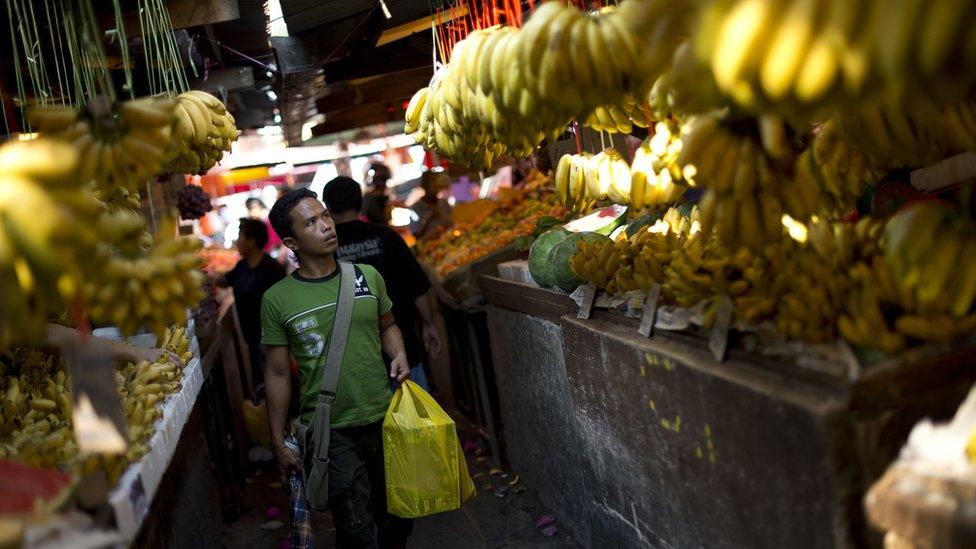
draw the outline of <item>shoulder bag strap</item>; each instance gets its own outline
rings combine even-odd
[[[353,313],[355,293],[355,270],[353,264],[346,262],[338,262],[338,267],[340,271],[339,289],[335,314],[328,345],[323,377],[320,388],[320,394],[334,400],[336,392]]]

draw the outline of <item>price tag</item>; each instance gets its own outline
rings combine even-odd
[[[594,283],[588,283],[584,288],[582,303],[578,312],[578,318],[583,319],[588,319],[591,315],[593,305],[595,300],[596,292],[596,287]]]
[[[715,317],[709,340],[709,347],[716,359],[720,362],[724,360],[727,346],[729,329],[731,322],[733,307],[733,301],[726,295],[719,297]]]
[[[656,317],[657,308],[661,287],[659,283],[654,283],[650,287],[646,298],[643,305],[641,322],[637,331],[645,337],[649,337],[652,332]]]

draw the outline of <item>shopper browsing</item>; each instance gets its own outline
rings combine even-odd
[[[326,184],[323,190],[323,199],[335,222],[339,241],[338,256],[340,260],[367,264],[376,268],[387,283],[387,288],[393,304],[393,312],[402,333],[411,369],[411,379],[427,389],[426,377],[423,368],[427,352],[436,360],[443,346],[436,326],[428,293],[431,289],[431,284],[416,258],[399,234],[390,227],[361,221],[358,215],[363,203],[363,195],[359,184],[351,178],[340,176]]]
[[[369,189],[360,208],[364,217],[370,222],[385,225],[390,224],[393,205],[390,198],[387,184],[391,177],[390,169],[385,164],[378,162],[374,162],[369,165],[365,179]]]
[[[248,344],[252,375],[252,387],[257,387],[263,383],[265,358],[260,346],[261,332],[261,300],[266,291],[285,277],[284,268],[264,251],[269,237],[264,221],[244,217],[240,222],[240,230],[236,246],[242,258],[229,273],[216,277],[214,283],[219,286],[232,288],[243,339]]]
[[[412,528],[412,522],[387,514],[382,441],[382,422],[392,396],[388,379],[405,380],[410,372],[402,336],[396,324],[383,278],[369,265],[337,262],[335,255],[339,245],[332,216],[311,191],[302,188],[279,198],[271,212],[271,222],[287,247],[296,255],[301,267],[266,292],[262,305],[262,338],[268,361],[266,376],[269,431],[278,463],[287,480],[300,473],[312,509],[326,501],[336,525],[337,546],[343,547],[403,546]],[[288,360],[289,352],[294,354],[301,376],[299,386],[300,416],[297,427],[303,447],[301,457],[286,446],[285,436],[290,390]],[[388,377],[382,358],[383,351],[392,358]]]

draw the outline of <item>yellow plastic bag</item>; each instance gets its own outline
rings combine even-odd
[[[383,423],[383,441],[388,513],[405,518],[414,518],[457,509],[475,495],[475,488],[467,469],[466,461],[459,443],[454,421],[443,411],[432,397],[416,384],[407,379],[395,392]]]

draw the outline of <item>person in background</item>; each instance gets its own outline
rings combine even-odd
[[[339,244],[337,255],[339,260],[373,265],[387,282],[387,288],[393,303],[393,314],[402,333],[411,369],[411,379],[423,387],[429,389],[423,367],[428,351],[434,360],[439,356],[442,345],[428,297],[431,284],[412,252],[397,232],[388,226],[360,221],[358,214],[362,207],[363,197],[359,184],[350,178],[339,176],[325,185],[323,191],[323,199],[335,223]]]
[[[383,277],[371,265],[355,264],[355,297],[345,352],[330,418],[330,442],[328,452],[328,503],[336,528],[337,547],[405,547],[414,522],[387,513],[382,424],[392,397],[390,379],[401,382],[411,375],[402,338],[392,312],[393,304],[388,295]],[[293,520],[303,533],[308,523],[304,497],[299,455],[294,451],[295,437],[285,437],[290,392],[289,351],[295,356],[300,372],[300,421],[307,426],[311,422],[321,391],[325,355],[332,330],[341,277],[336,254],[339,244],[331,215],[310,189],[298,189],[276,201],[270,219],[284,242],[299,258],[300,268],[267,291],[262,302],[262,339],[268,359],[266,399],[270,438],[285,484],[291,487]],[[383,365],[382,354],[393,357],[389,369]]]
[[[254,197],[250,197],[245,202],[245,206],[248,212],[250,218],[263,221],[266,227],[268,239],[263,251],[270,253],[271,252],[278,249],[283,243],[275,231],[269,220],[269,211],[267,206],[260,198]]]
[[[374,162],[369,165],[365,179],[369,190],[363,198],[362,214],[369,222],[386,225],[390,223],[393,204],[388,193],[387,183],[391,177],[390,170],[384,163]]]
[[[264,222],[257,219],[243,218],[240,221],[240,230],[236,245],[239,252],[243,257],[232,270],[225,274],[217,276],[214,283],[220,287],[232,287],[243,338],[248,346],[252,372],[252,387],[257,388],[263,383],[265,358],[260,346],[261,326],[260,310],[262,297],[267,290],[285,277],[284,268],[264,251],[269,236]]]
[[[446,174],[440,171],[426,171],[421,178],[421,186],[424,192],[423,196],[411,207],[418,216],[418,220],[411,224],[411,230],[418,239],[431,234],[437,227],[447,227],[451,225],[451,208],[448,201],[440,195],[448,188],[448,179]]]

